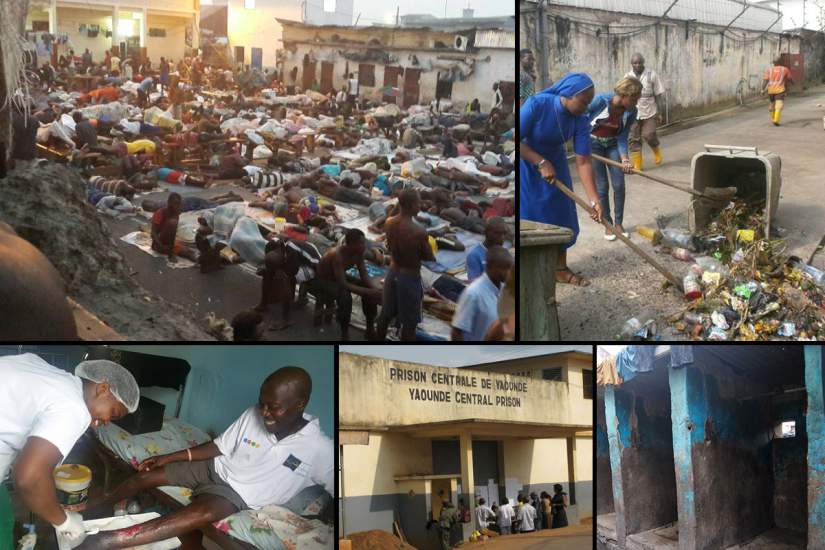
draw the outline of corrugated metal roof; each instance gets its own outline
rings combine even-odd
[[[679,0],[668,13],[668,19],[679,20],[695,20],[700,23],[724,26],[728,25],[745,7],[743,0]],[[551,0],[549,9],[552,13],[553,4],[581,8],[643,15],[653,17],[661,17],[671,4],[673,0]],[[765,31],[777,18],[780,12],[768,6],[750,4],[749,9],[734,22],[733,27],[743,29]],[[774,26],[772,30],[777,31],[780,27]]]
[[[489,29],[487,30],[477,30],[475,34],[474,47],[504,48],[515,49],[515,33],[511,31]]]

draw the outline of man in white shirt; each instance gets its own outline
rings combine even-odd
[[[353,73],[350,73],[348,78],[347,85],[348,102],[354,107],[356,106],[357,99],[359,91],[359,84],[358,79],[354,77]]]
[[[642,94],[637,104],[637,117],[630,129],[629,140],[629,153],[635,169],[641,170],[643,166],[642,159],[642,139],[647,142],[653,151],[655,164],[659,165],[662,161],[659,139],[656,132],[657,126],[662,124],[663,120],[662,114],[665,89],[657,73],[651,69],[646,69],[644,57],[639,53],[635,53],[631,59],[632,70],[624,76],[638,79],[642,84]]]
[[[249,408],[223,434],[213,441],[190,449],[148,459],[139,465],[140,473],[126,481],[96,507],[105,508],[149,488],[172,485],[188,487],[194,491],[192,503],[167,515],[131,528],[89,536],[81,549],[122,548],[142,545],[181,535],[245,509],[259,509],[269,505],[282,505],[307,487],[321,484],[331,495],[333,490],[333,442],[321,432],[317,418],[302,413],[311,396],[311,379],[305,370],[295,367],[284,367],[271,374],[261,386],[258,404]]]
[[[475,511],[477,530],[487,529],[489,519],[494,519],[495,515],[490,507],[486,505],[485,498],[480,498]]]
[[[515,512],[509,501],[505,499],[498,509],[497,516],[497,520],[501,535],[507,535],[511,534],[511,529],[512,521],[515,516]]]
[[[535,530],[535,521],[537,517],[537,513],[535,509],[525,497],[522,505],[519,509],[517,517],[520,523],[520,533],[531,532]]]
[[[73,549],[81,544],[85,536],[82,515],[71,512],[64,512],[57,500],[53,471],[66,458],[76,442],[90,426],[104,425],[138,409],[139,389],[133,376],[120,365],[106,360],[84,361],[78,365],[74,375],[52,366],[33,353],[0,357],[0,482],[13,473],[15,488],[23,503],[29,510],[55,526],[56,531],[69,541]],[[0,501],[9,499],[0,483]],[[11,548],[11,541],[0,541],[0,547]],[[11,509],[0,504],[0,510]],[[0,518],[0,525],[8,518]]]

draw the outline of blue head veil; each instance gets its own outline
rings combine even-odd
[[[592,79],[584,73],[569,73],[563,77],[541,93],[547,93],[568,98],[572,97],[594,86]]]

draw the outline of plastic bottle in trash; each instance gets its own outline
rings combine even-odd
[[[813,281],[817,285],[821,287],[825,287],[825,272],[822,271],[798,259],[794,264],[796,268],[806,273]]]
[[[702,291],[696,276],[692,271],[683,278],[684,296],[687,300],[694,300],[702,297]]]
[[[646,312],[640,315],[637,315],[627,320],[624,324],[621,332],[620,339],[625,340],[629,340],[646,339],[655,336],[656,332],[656,324],[655,319]]]
[[[684,248],[693,248],[693,238],[690,233],[676,229],[669,228],[662,231],[662,236],[665,241],[677,246]]]

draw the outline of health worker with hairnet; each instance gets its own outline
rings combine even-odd
[[[74,547],[79,546],[86,537],[82,515],[64,511],[58,503],[53,471],[67,456],[77,441],[90,426],[104,425],[138,409],[139,388],[132,374],[122,366],[107,360],[83,361],[76,367],[74,375],[52,366],[35,354],[26,354],[0,357],[0,468],[0,483],[12,474],[15,486],[23,503],[28,509],[53,525],[58,533]],[[0,485],[0,550],[12,549],[13,516],[9,496],[2,483]]]

